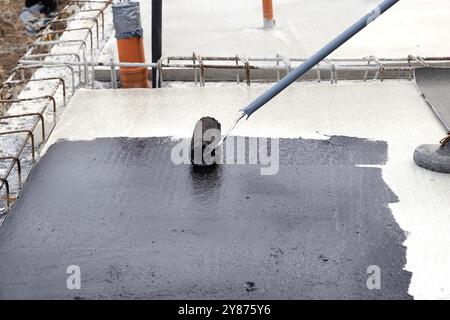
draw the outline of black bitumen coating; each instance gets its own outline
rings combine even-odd
[[[450,130],[450,89],[449,91],[450,83],[450,68],[418,68],[415,72],[416,83],[426,99],[427,100],[438,117],[447,129]]]
[[[383,164],[387,157],[387,143],[344,137],[334,137],[326,141],[297,139],[280,140],[281,164],[279,174],[272,176],[260,176],[260,165],[219,165],[213,171],[203,172],[194,171],[190,165],[174,165],[170,160],[171,149],[177,142],[167,138],[132,139],[124,138],[108,138],[82,142],[61,141],[51,147],[35,168],[11,214],[0,229],[0,298],[127,299],[135,298],[168,299],[178,298],[237,299],[409,299],[407,292],[411,275],[403,269],[405,262],[404,234],[395,221],[387,204],[399,201],[382,179],[381,168],[360,167],[356,164]],[[81,269],[82,289],[70,291],[66,287],[68,265],[78,265]],[[367,290],[367,268],[370,264],[381,267],[381,290]]]

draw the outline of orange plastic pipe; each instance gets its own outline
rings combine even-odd
[[[272,0],[263,0],[263,9],[264,19],[271,20],[273,20],[273,5]]]
[[[264,28],[270,28],[274,27],[275,24],[273,10],[273,5],[272,0],[262,0],[263,4],[263,10],[264,24]]]
[[[144,46],[143,38],[128,38],[126,39],[117,39],[118,53],[120,62],[139,63],[145,63],[145,59]],[[120,76],[122,83],[122,88],[149,88],[148,69],[144,67],[120,67]]]

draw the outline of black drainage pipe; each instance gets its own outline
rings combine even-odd
[[[162,0],[152,0],[152,62],[156,64],[161,57],[162,55]],[[156,68],[152,68],[152,88],[160,87],[162,83],[156,83],[160,80],[156,78]]]

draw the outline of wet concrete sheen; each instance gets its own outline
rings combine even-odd
[[[61,298],[65,299],[82,298],[219,299],[409,299],[407,292],[411,274],[403,270],[405,263],[404,234],[394,220],[387,204],[399,201],[383,181],[380,168],[360,167],[356,165],[377,165],[386,162],[387,146],[384,142],[345,137],[333,137],[328,140],[280,139],[280,172],[273,176],[260,176],[260,165],[221,165],[212,171],[196,171],[189,165],[174,165],[170,160],[170,152],[177,142],[167,138],[147,138],[143,139],[109,138],[75,142],[61,141],[53,145],[37,165],[10,215],[0,230],[0,298]],[[81,268],[82,290],[66,289],[66,267],[77,264]],[[369,265],[378,265],[382,270],[381,290],[367,290],[367,269]]]

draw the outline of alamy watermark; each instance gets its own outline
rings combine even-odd
[[[209,129],[204,132],[202,137],[202,132],[194,132],[194,139],[182,139],[173,148],[171,154],[171,159],[173,163],[177,165],[188,164],[204,164],[209,165],[214,164],[239,165],[248,164],[261,166],[260,171],[261,175],[276,175],[279,170],[279,138],[250,138],[233,136],[227,138],[221,145],[221,134],[220,130],[214,129]],[[209,142],[205,145],[205,141]]]
[[[66,286],[68,290],[80,290],[81,288],[81,269],[79,266],[75,265],[71,265],[67,267],[66,272],[69,275],[66,281]]]
[[[381,290],[381,268],[376,265],[372,265],[367,268],[367,273],[369,276],[367,280],[366,285],[369,290]]]
[[[370,14],[366,22],[366,25],[368,25],[374,21],[379,17],[381,16],[382,12],[381,13],[381,8],[377,6]]]
[[[67,267],[66,272],[69,275],[66,280],[66,286],[68,290],[81,290],[81,268],[76,265],[71,265]],[[381,290],[381,268],[376,265],[372,265],[368,267],[366,271],[368,275],[368,277],[366,281],[366,285],[369,290]]]

